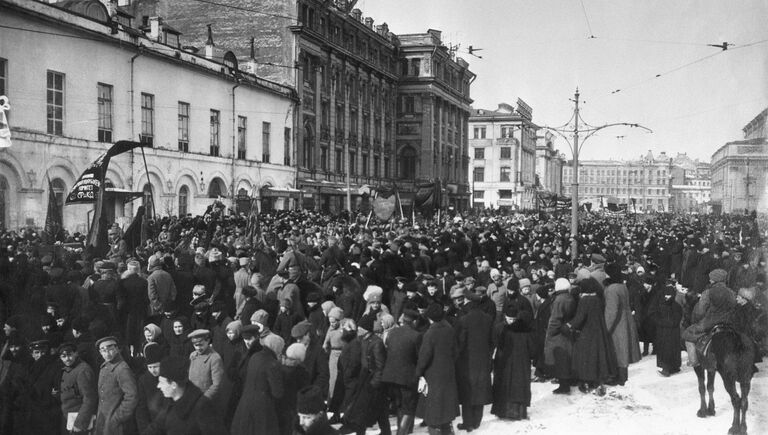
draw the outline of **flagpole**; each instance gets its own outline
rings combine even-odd
[[[151,214],[152,218],[156,218],[156,212],[154,198],[154,194],[151,180],[146,159],[144,149],[144,145],[140,146],[143,161],[147,178],[147,182],[149,186],[152,212]]]

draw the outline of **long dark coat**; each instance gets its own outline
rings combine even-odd
[[[479,306],[473,305],[468,313],[460,317],[455,326],[456,330],[458,357],[456,365],[456,377],[460,403],[464,405],[485,405],[491,402],[492,397],[491,378],[491,356],[493,352],[493,327],[494,319],[482,311]]]
[[[576,313],[570,323],[573,330],[578,331],[573,347],[572,367],[578,380],[588,382],[602,382],[617,374],[617,368],[616,359],[611,340],[608,335],[600,299],[595,294],[585,294],[580,297]]]
[[[301,365],[285,365],[285,363],[280,367],[283,377],[285,393],[283,397],[278,400],[278,415],[280,431],[281,435],[293,435],[297,420],[297,392],[309,384],[307,370]]]
[[[26,408],[25,418],[19,426],[20,434],[37,434],[54,433],[58,430],[58,426],[61,416],[61,410],[52,393],[53,388],[59,389],[61,363],[56,357],[45,355],[31,364],[28,375],[24,380],[24,386],[21,390],[21,395],[20,399]]]
[[[280,364],[272,351],[265,348],[251,356],[249,360],[242,395],[232,421],[231,430],[232,435],[249,435],[253,434],[274,435],[279,435],[279,424],[276,407],[277,401],[284,396],[284,384]]]
[[[216,410],[212,402],[196,387],[192,384],[188,383],[181,398],[169,406],[168,410],[158,417],[142,435],[151,435],[160,434],[171,435],[197,435],[220,434],[225,435],[229,434],[220,415]]]
[[[418,380],[415,373],[421,342],[421,334],[410,325],[403,325],[395,328],[389,332],[385,344],[387,347],[387,356],[381,381],[402,386],[412,386],[415,391]]]
[[[420,398],[424,404],[422,419],[429,426],[439,426],[450,423],[459,413],[458,389],[455,380],[455,363],[456,359],[455,336],[454,329],[444,320],[430,325],[429,329],[425,332],[420,350],[416,371],[416,377],[425,377],[428,387],[428,396]]]
[[[166,411],[171,401],[163,396],[162,392],[157,388],[158,378],[152,376],[149,372],[145,372],[137,379],[138,404],[135,413],[136,422],[139,432],[144,431],[157,417],[162,412]]]
[[[386,358],[386,351],[382,339],[371,333],[368,337],[361,339],[363,363],[361,369],[356,394],[345,413],[344,420],[360,428],[371,426],[375,423],[387,404],[385,396],[385,390],[382,383],[382,375]]]
[[[661,299],[655,318],[657,328],[656,339],[654,343],[654,349],[656,353],[657,367],[663,368],[674,371],[679,370],[681,365],[681,350],[680,323],[682,319],[683,313],[682,307],[672,297],[668,300]]]
[[[544,301],[539,307],[533,322],[531,337],[533,344],[533,352],[531,356],[534,364],[537,369],[546,372],[546,365],[544,362],[544,347],[546,339],[546,335],[549,321],[552,310],[552,304],[555,297],[551,296],[544,300]]]
[[[341,380],[343,386],[340,388],[337,380],[337,385],[334,389],[334,397],[332,401],[336,403],[340,403],[340,409],[345,409],[349,406],[356,394],[359,384],[358,380],[360,376],[362,359],[361,355],[362,349],[360,340],[356,337],[344,344],[338,362],[339,374],[337,378]]]
[[[529,325],[519,320],[511,325],[503,324],[498,324],[494,332],[497,345],[496,355],[493,362],[493,373],[494,377],[493,392],[493,405],[490,412],[502,418],[511,417],[509,410],[513,404],[530,406],[531,396],[531,358],[534,347],[531,337]]]
[[[641,357],[636,326],[631,311],[628,289],[623,283],[611,283],[606,287],[604,292],[605,302],[605,308],[604,313],[605,319],[605,323],[612,341],[616,356],[618,367],[626,367],[630,364],[640,361]]]
[[[660,289],[658,284],[654,284],[648,292],[644,287],[640,296],[641,304],[641,310],[640,323],[638,329],[638,339],[641,341],[651,343],[654,341],[656,332],[655,330],[656,326],[654,319],[660,296]]]
[[[576,305],[575,301],[568,290],[562,290],[554,293],[553,297],[552,310],[546,333],[544,349],[544,355],[545,363],[549,369],[550,374],[557,379],[572,379],[571,357],[573,352],[571,335],[566,323],[570,321],[576,309]]]

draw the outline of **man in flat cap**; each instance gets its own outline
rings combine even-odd
[[[100,369],[98,382],[99,404],[94,431],[96,435],[120,435],[131,431],[134,422],[133,415],[138,402],[136,381],[132,372],[127,363],[122,358],[118,345],[118,341],[113,335],[99,339],[96,343],[96,347],[104,360]]]
[[[195,350],[189,356],[190,363],[189,370],[189,380],[194,385],[209,399],[214,403],[217,403],[218,394],[224,374],[224,368],[221,356],[211,347],[211,334],[209,330],[203,329],[199,329],[187,334]]]
[[[98,398],[95,373],[89,365],[79,357],[76,344],[72,342],[66,342],[58,347],[59,357],[64,366],[59,389],[63,421],[66,429],[71,434],[86,434],[92,428],[98,404]]]
[[[387,355],[381,380],[388,385],[390,393],[397,411],[397,420],[398,434],[408,434],[413,423],[418,399],[418,393],[415,372],[421,340],[421,335],[417,330],[414,322],[420,317],[418,312],[411,309],[405,308],[401,316],[401,326],[395,328],[387,336],[385,344],[387,348]]]
[[[20,433],[54,433],[59,430],[60,417],[58,404],[55,398],[59,388],[58,379],[61,368],[60,364],[56,357],[50,354],[50,346],[48,340],[40,340],[30,343],[29,347],[31,351],[33,361],[27,370],[24,384],[26,388],[21,388],[20,395],[16,401],[26,411],[23,415],[23,419],[19,423],[18,428],[23,429]]]

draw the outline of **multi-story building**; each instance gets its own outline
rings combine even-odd
[[[671,195],[669,205],[669,210],[673,212],[680,212],[684,213],[688,212],[705,213],[709,212],[709,208],[711,185],[709,174],[709,163],[691,159],[686,153],[678,153],[678,155],[672,160],[670,190]]]
[[[579,160],[579,202],[596,204],[610,202],[628,205],[630,211],[645,212],[669,210],[670,184],[670,160],[663,151],[657,158],[650,152],[636,160]],[[573,162],[569,161],[563,169],[564,194],[569,197],[572,193]]]
[[[234,69],[230,54],[215,60],[211,43],[199,54],[180,45],[177,30],[164,26],[160,20],[149,20],[143,31],[135,25],[130,14],[111,3],[103,4],[96,0],[55,4],[25,0],[2,0],[0,10],[0,93],[9,96],[11,107],[9,114],[13,146],[0,151],[0,218],[5,228],[44,224],[50,185],[60,203],[81,173],[117,140],[141,141],[145,147],[115,157],[110,164],[105,183],[117,192],[144,192],[144,202],[154,202],[156,213],[166,215],[200,214],[215,200],[222,197],[238,211],[246,211],[254,198],[260,198],[262,207],[288,208],[295,193],[295,170],[291,165],[294,109],[297,99],[292,89]],[[63,223],[69,230],[86,231],[91,205],[64,206]],[[133,216],[133,203],[124,204],[115,193],[106,203],[108,217],[124,224]]]
[[[460,163],[466,154],[466,132],[469,109],[469,85],[474,77],[463,60],[455,59],[440,39],[440,31],[396,36],[385,22],[375,26],[373,18],[364,17],[355,0],[288,0],[255,2],[229,7],[215,3],[186,0],[155,0],[147,2],[136,2],[133,9],[136,16],[162,15],[184,34],[183,41],[193,44],[205,42],[208,24],[212,26],[215,39],[231,47],[237,57],[260,75],[295,87],[301,102],[296,128],[297,187],[302,190],[303,207],[332,211],[343,209],[347,191],[351,192],[354,208],[363,202],[364,187],[397,184],[404,203],[409,202],[418,181],[441,180],[450,204],[460,206],[460,200],[468,197],[465,165]]]
[[[396,137],[399,185],[404,186],[421,181],[439,181],[445,191],[446,204],[462,209],[468,207],[469,187],[467,182],[468,146],[468,122],[471,110],[470,85],[476,76],[468,69],[468,62],[456,57],[442,44],[440,31],[431,29],[427,33],[399,35],[399,57],[401,77],[398,88]]]
[[[766,124],[767,108],[759,114],[743,128],[744,139],[727,143],[718,149],[712,156],[711,169],[712,191],[712,208],[715,213],[738,213],[746,210],[764,212],[768,211],[768,198],[766,194],[768,183],[768,141]]]
[[[536,185],[541,192],[552,194],[561,195],[563,186],[562,171],[565,161],[565,157],[554,148],[554,134],[546,130],[544,134],[537,137],[536,154]]]
[[[538,126],[532,122],[532,109],[522,100],[518,98],[516,107],[503,103],[499,104],[497,110],[475,109],[469,119],[470,137],[469,142],[471,151],[469,168],[471,172],[471,187],[473,194],[473,206],[477,208],[494,208],[519,210],[536,208],[536,159]]]

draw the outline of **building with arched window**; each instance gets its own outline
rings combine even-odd
[[[226,206],[236,206],[235,193],[244,190],[256,200],[263,184],[277,187],[273,207],[290,208],[297,174],[292,165],[296,94],[293,88],[275,83],[237,66],[232,57],[204,41],[195,49],[181,45],[179,32],[156,17],[147,17],[145,22],[136,22],[127,10],[94,0],[71,2],[33,2],[26,0],[4,0],[0,5],[0,78],[12,108],[9,114],[13,146],[0,151],[0,226],[11,229],[44,225],[50,184],[57,202],[62,202],[81,173],[117,140],[140,141],[144,146],[111,159],[106,178],[105,210],[109,219],[127,227],[140,204],[156,215],[202,214],[212,202],[222,197]],[[92,215],[93,204],[63,206],[63,223],[66,230],[86,232]]]

